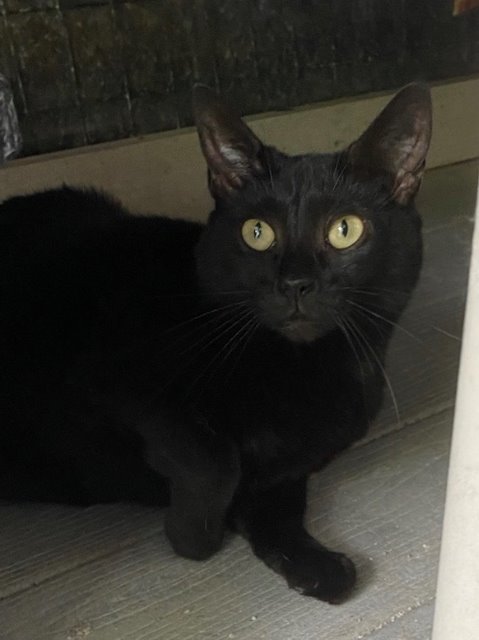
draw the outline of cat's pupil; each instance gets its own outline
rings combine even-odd
[[[255,240],[259,239],[262,233],[262,227],[260,222],[257,222],[254,227],[253,235]]]
[[[347,237],[348,233],[348,225],[345,219],[343,219],[340,224],[340,227],[341,233],[343,237]]]

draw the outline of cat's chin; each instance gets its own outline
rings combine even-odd
[[[289,341],[297,343],[310,343],[319,338],[321,334],[317,324],[305,319],[297,320],[289,320],[276,329],[281,335],[289,340]]]

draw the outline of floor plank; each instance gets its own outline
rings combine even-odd
[[[223,551],[208,562],[200,564],[175,557],[171,554],[162,531],[147,531],[151,521],[147,509],[143,528],[140,515],[129,525],[136,532],[139,527],[146,531],[143,539],[110,555],[45,580],[37,586],[6,598],[0,602],[0,616],[3,632],[8,640],[63,640],[69,637],[88,637],[92,640],[151,640],[161,638],[172,640],[236,638],[315,639],[349,639],[369,633],[415,603],[427,602],[433,595],[448,454],[451,412],[446,412],[349,452],[311,480],[309,518],[309,529],[327,544],[345,550],[356,560],[361,578],[358,594],[339,609],[304,598],[286,588],[282,581],[257,561],[240,538],[233,538]],[[63,530],[65,541],[81,553],[82,535],[76,528]],[[109,514],[113,552],[116,544],[115,523],[128,528],[124,513]]]
[[[357,636],[354,640],[429,640],[432,624],[434,612],[434,601],[432,600],[419,606],[410,605],[403,611],[399,611],[388,620],[384,621],[381,626],[370,634]]]

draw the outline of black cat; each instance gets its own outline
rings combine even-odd
[[[342,153],[289,156],[267,146],[205,86],[195,89],[195,112],[202,148],[209,167],[209,186],[217,204],[206,226],[167,218],[132,216],[114,201],[98,193],[65,188],[7,200],[0,208],[0,498],[82,504],[130,499],[156,505],[170,505],[166,519],[167,535],[178,554],[197,559],[206,558],[220,548],[225,522],[246,535],[257,555],[303,594],[338,603],[350,592],[355,580],[354,564],[342,554],[331,552],[311,537],[303,527],[307,477],[364,434],[380,406],[384,383],[383,361],[388,340],[417,280],[421,262],[420,218],[411,203],[421,181],[431,131],[431,106],[428,88],[416,83],[402,90],[357,141]]]

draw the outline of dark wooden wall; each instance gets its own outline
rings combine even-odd
[[[0,0],[0,69],[12,82],[24,138],[24,155],[83,145],[156,131],[191,125],[190,90],[193,81],[203,81],[228,95],[245,114],[284,108],[343,96],[396,87],[414,79],[436,80],[479,72],[479,14],[476,10],[453,18],[451,0],[29,0]]]

